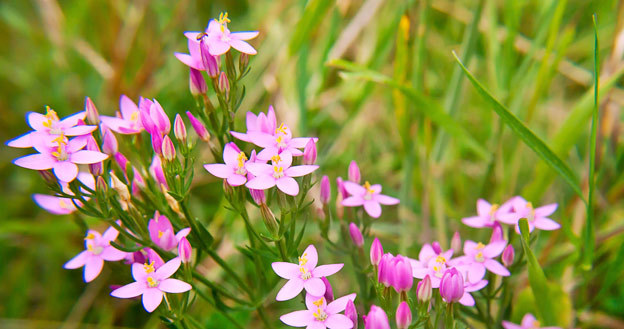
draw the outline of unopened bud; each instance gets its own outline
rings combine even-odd
[[[432,295],[432,284],[429,275],[426,275],[423,280],[420,281],[417,285],[417,300],[422,303],[426,303],[427,302],[431,299]]]
[[[343,199],[343,198],[341,193],[338,193],[336,199],[336,212],[338,219],[343,219],[344,215],[344,207],[342,203]]]
[[[172,162],[176,157],[176,152],[175,147],[172,141],[169,137],[168,135],[165,135],[162,142],[162,154],[165,160]]]
[[[192,248],[186,237],[182,237],[179,242],[178,245],[178,255],[182,261],[183,263],[187,263],[191,260]]]
[[[249,189],[250,193],[251,196],[255,203],[259,205],[266,204],[266,196],[264,190]]]
[[[190,111],[187,111],[186,113],[193,128],[197,134],[200,138],[202,140],[205,142],[209,142],[210,140],[210,135],[207,130],[205,126],[196,118],[193,115]]]
[[[504,250],[502,254],[502,261],[505,266],[508,267],[513,263],[515,255],[515,252],[513,247],[510,243]]]
[[[371,246],[370,251],[370,258],[371,262],[374,266],[378,266],[384,253],[382,245],[378,238],[375,238]]]
[[[324,297],[327,303],[331,303],[334,299],[333,289],[331,285],[326,277],[321,277],[321,279],[323,282],[326,288],[325,292]]]
[[[93,163],[88,165],[90,173],[95,176],[99,176],[103,174],[103,169],[102,162],[96,162],[98,163]],[[86,150],[93,151],[99,152],[100,150],[93,136],[90,135],[87,140]]]
[[[96,180],[96,190],[98,193],[102,193],[104,194],[107,192],[108,188],[108,187],[103,177],[102,176],[98,176]]]
[[[210,54],[209,49],[209,42],[206,37],[201,39],[200,46],[200,50],[202,61],[203,66],[206,71],[211,78],[216,78],[219,74],[219,57],[214,56]]]
[[[116,154],[118,150],[118,143],[116,138],[114,134],[111,130],[107,128],[102,128],[103,134],[102,151],[107,154],[112,155]]]
[[[86,97],[85,100],[86,122],[91,125],[97,125],[100,123],[99,114],[97,110],[97,109],[92,101],[89,97]]]
[[[218,86],[221,93],[224,94],[226,99],[228,99],[229,95],[230,87],[228,78],[225,72],[221,72],[219,78]]]
[[[187,133],[185,125],[179,114],[176,114],[176,116],[174,122],[174,134],[177,140],[181,143],[185,144],[186,142],[187,137]]]
[[[439,243],[440,242],[435,241],[431,244],[432,248],[436,254],[440,254],[442,251],[442,249]]]
[[[49,170],[39,170],[38,172],[44,180],[48,185],[54,185],[58,183],[58,181],[55,175]]]
[[[361,180],[361,177],[360,170],[355,160],[352,160],[350,164],[348,170],[348,179],[353,182],[359,184]]]
[[[458,252],[461,250],[461,239],[460,235],[458,231],[456,231],[453,236],[451,240],[451,244],[450,246],[453,251]]]
[[[130,201],[131,197],[130,193],[127,186],[112,172],[110,174],[111,178],[111,182],[110,184],[113,189],[117,192],[120,198],[121,204],[123,209],[126,210],[128,209],[128,202]]]
[[[189,79],[189,89],[192,95],[195,96],[205,94],[207,90],[207,86],[204,78],[201,72],[193,68],[190,68]]]
[[[320,199],[323,204],[326,205],[328,204],[331,197],[331,189],[330,182],[328,176],[327,177],[326,175],[322,177],[320,185]]]
[[[363,242],[364,242],[362,234],[360,230],[355,223],[350,223],[349,226],[349,232],[353,243],[359,248],[363,247]]]
[[[279,227],[274,215],[270,209],[266,204],[267,203],[264,203],[260,205],[261,214],[264,222],[267,228],[272,235],[276,236],[277,232],[278,234]]]
[[[303,154],[303,164],[306,165],[312,165],[316,162],[317,154],[316,144],[313,139],[314,138],[310,138],[305,146]]]
[[[239,70],[240,72],[244,72],[249,62],[249,55],[245,53],[241,53],[239,57]]]
[[[412,314],[409,306],[407,302],[403,301],[399,306],[396,312],[396,320],[397,328],[400,329],[407,329],[411,323],[412,321]]]
[[[158,156],[163,156],[162,151],[163,139],[161,135],[157,132],[151,135],[152,146],[154,151]]]

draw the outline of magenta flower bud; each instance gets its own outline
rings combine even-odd
[[[131,264],[135,263],[144,264],[146,261],[147,260],[144,254],[140,251],[135,251],[137,252],[129,253],[126,259],[127,263]]]
[[[169,134],[171,127],[171,123],[168,117],[163,108],[158,101],[154,99],[152,104],[150,108],[150,115],[152,118],[154,123],[161,134]]]
[[[259,205],[266,204],[266,196],[264,190],[249,189],[250,193],[251,196],[255,203]]]
[[[440,254],[442,251],[442,249],[439,243],[440,242],[435,241],[431,244],[432,248],[436,254]]]
[[[229,94],[230,88],[229,81],[225,72],[221,72],[219,76],[218,86],[221,93],[225,95],[226,98],[229,98]]]
[[[85,97],[85,103],[86,119],[87,123],[91,125],[98,125],[100,122],[99,114],[97,108],[89,97]]]
[[[379,266],[381,260],[384,253],[382,245],[379,240],[378,238],[375,238],[371,246],[370,251],[370,257],[371,263],[375,266]]]
[[[176,157],[176,152],[175,147],[172,141],[169,137],[168,135],[165,135],[163,139],[162,146],[162,153],[165,160],[169,161],[173,161]]]
[[[351,320],[353,324],[353,328],[351,329],[357,329],[358,327],[358,321],[357,310],[352,300],[350,299],[349,299],[346,306],[344,314]]]
[[[446,270],[441,280],[439,290],[441,296],[446,303],[451,303],[456,302],[460,300],[464,293],[464,280],[462,275],[458,272],[456,268],[452,268]]]
[[[379,264],[378,275],[378,282],[383,284],[386,287],[393,285],[394,276],[394,268],[392,262],[394,257],[391,253],[387,253],[383,255]]]
[[[496,222],[492,228],[492,234],[490,240],[490,244],[494,242],[500,241],[504,239],[504,236],[503,229],[500,223]]]
[[[205,142],[209,142],[210,138],[210,136],[205,126],[197,119],[196,119],[190,111],[186,111],[187,117],[188,117],[193,128],[199,137]]]
[[[456,231],[453,236],[451,240],[451,249],[455,251],[455,252],[459,252],[460,251],[462,247],[461,243],[461,239],[460,235],[458,231]]]
[[[157,132],[157,133],[151,135],[152,146],[154,151],[158,156],[162,156],[162,151],[163,139],[161,135]]]
[[[360,170],[355,160],[352,160],[348,168],[348,180],[359,184],[361,180],[361,177]]]
[[[331,285],[326,277],[321,277],[321,279],[323,282],[326,288],[325,292],[324,297],[327,303],[331,303],[334,299],[334,297],[333,290]]]
[[[148,229],[150,236],[151,240],[158,246],[167,251],[171,250],[176,247],[177,243],[173,227],[171,223],[167,217],[156,212],[154,218],[149,221],[148,225]]]
[[[190,68],[189,79],[189,89],[192,95],[195,96],[205,94],[207,90],[207,86],[204,78],[201,72],[193,68]]]
[[[181,143],[185,143],[187,138],[187,133],[185,125],[180,115],[178,114],[177,113],[174,122],[174,134],[177,140],[181,142]]]
[[[216,78],[219,74],[219,62],[218,64],[219,57],[211,55],[209,51],[209,43],[208,38],[202,38],[200,42],[200,50],[203,67],[211,78]]]
[[[399,306],[397,309],[396,314],[396,320],[397,328],[400,329],[407,329],[411,323],[412,321],[412,314],[409,306],[407,302],[403,301]]]
[[[155,123],[150,114],[150,110],[152,102],[146,99],[141,99],[140,105],[144,105],[140,107],[140,117],[141,123],[145,129],[150,135],[154,135],[159,134],[158,129]]]
[[[338,193],[342,196],[342,199],[345,199],[349,197],[349,194],[344,186],[343,181],[344,180],[340,177],[339,176],[336,180],[337,188]]]
[[[360,248],[363,246],[363,237],[361,232],[357,225],[353,223],[350,223],[349,227],[349,231],[353,244]]]
[[[102,175],[103,171],[103,169],[102,162],[99,162],[95,163],[89,164],[89,170],[94,176],[98,176]],[[86,149],[90,151],[93,151],[100,152],[100,149],[97,144],[93,136],[89,135],[87,142]]]
[[[316,144],[313,139],[314,138],[310,138],[305,146],[303,154],[303,164],[306,165],[313,165],[316,161],[317,155],[317,151]]]
[[[392,276],[391,283],[395,290],[399,293],[410,290],[413,285],[413,279],[411,263],[410,264],[409,260],[401,255],[396,255],[398,256],[394,257],[391,263],[392,271]]]
[[[186,237],[182,237],[179,242],[178,245],[178,256],[181,258],[182,262],[187,263],[191,260],[192,248]]]
[[[116,154],[118,150],[118,143],[116,138],[113,132],[107,128],[102,128],[103,133],[102,150],[103,152],[107,154],[112,155]]]
[[[429,275],[426,275],[423,280],[420,281],[417,285],[417,300],[422,303],[426,303],[427,302],[431,299],[432,295],[432,284]]]
[[[328,176],[324,175],[321,180],[320,187],[320,199],[323,204],[326,205],[328,204],[331,197],[331,189],[330,182]]]
[[[146,262],[153,265],[154,269],[157,269],[161,267],[164,263],[163,259],[154,250],[150,248],[145,248],[147,254],[146,256],[147,260]]]
[[[502,254],[502,261],[505,266],[508,267],[513,263],[515,255],[515,252],[513,247],[510,243],[504,250]]]
[[[384,310],[376,305],[372,305],[368,314],[364,318],[365,329],[390,329],[390,326],[388,318]]]
[[[126,169],[129,162],[125,156],[122,153],[118,152],[114,155],[114,158],[117,163],[124,173],[126,172]]]

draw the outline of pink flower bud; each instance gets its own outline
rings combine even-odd
[[[440,254],[442,251],[442,249],[439,243],[440,242],[435,241],[431,244],[432,248],[436,254]]]
[[[191,260],[192,248],[186,237],[182,237],[179,242],[178,245],[178,255],[182,261],[182,262],[187,263]]]
[[[200,50],[202,61],[203,66],[206,71],[211,78],[216,78],[219,74],[219,62],[218,64],[219,57],[212,56],[209,51],[209,42],[206,38],[202,38],[200,42]]]
[[[352,160],[348,168],[348,180],[359,184],[361,180],[361,177],[360,170],[355,160]]]
[[[147,254],[146,258],[148,263],[153,264],[155,270],[156,270],[161,267],[164,263],[163,259],[159,256],[157,252],[150,248],[145,248]]]
[[[149,221],[148,225],[148,229],[150,236],[151,240],[158,246],[167,251],[171,250],[176,247],[177,241],[175,236],[173,227],[171,223],[167,217],[156,212],[154,218]]]
[[[417,285],[417,298],[419,302],[424,303],[428,302],[431,299],[432,295],[432,284],[429,275],[426,275],[423,280],[420,281]]]
[[[96,180],[96,188],[95,190],[99,192],[102,192],[102,194],[106,193],[106,192],[108,189],[106,182],[102,176],[98,176]]]
[[[384,310],[376,305],[372,305],[368,314],[364,318],[365,329],[390,329],[390,326],[388,318]]]
[[[165,135],[162,142],[162,154],[165,160],[169,161],[173,161],[176,157],[176,152],[175,147],[172,141],[169,137],[168,135]]]
[[[102,151],[107,154],[112,155],[116,154],[118,150],[118,143],[116,138],[113,132],[109,129],[104,127],[102,130],[103,132]]]
[[[125,156],[122,153],[118,152],[114,155],[114,158],[117,163],[124,173],[126,172],[126,169],[129,162]]]
[[[502,254],[502,261],[505,266],[508,267],[513,263],[515,255],[515,252],[513,247],[510,243],[504,250]]]
[[[382,256],[382,257],[379,263],[378,278],[378,282],[383,284],[386,288],[392,285],[394,277],[394,269],[392,265],[392,261],[394,258],[393,254],[387,253]]]
[[[98,163],[89,164],[89,170],[94,176],[98,176],[102,175],[103,171],[103,169],[102,162],[96,162]],[[90,151],[95,151],[99,152],[100,150],[93,136],[89,135],[87,142],[86,149]]]
[[[199,137],[205,142],[209,142],[210,138],[210,136],[206,128],[200,121],[196,119],[190,111],[186,111],[187,117],[188,117],[193,128]]]
[[[85,103],[86,119],[87,123],[91,125],[98,125],[100,122],[98,110],[92,101],[89,97],[85,97]]]
[[[382,245],[379,240],[378,238],[375,238],[371,246],[370,251],[370,257],[371,263],[375,266],[379,266],[381,260],[384,253]]]
[[[342,196],[342,199],[347,199],[345,198],[349,197],[349,194],[344,186],[343,181],[341,177],[339,177],[336,179],[337,189],[338,193]]]
[[[360,248],[363,246],[363,237],[361,232],[357,225],[353,223],[350,223],[349,227],[349,231],[353,244]]]
[[[207,86],[204,78],[201,72],[193,68],[190,68],[189,79],[189,89],[192,95],[195,96],[205,94],[207,90]]]
[[[453,236],[451,240],[451,249],[455,251],[455,252],[459,252],[461,249],[461,239],[460,235],[458,231],[456,231]]]
[[[159,185],[164,185],[166,189],[167,187],[168,189],[168,184],[167,184],[163,169],[162,168],[162,163],[160,157],[156,156],[154,156],[149,168],[149,172]]]
[[[494,242],[503,240],[504,238],[503,228],[499,222],[495,222],[493,227],[492,228],[492,234],[490,240],[490,244]]]
[[[174,122],[174,134],[177,140],[181,142],[181,143],[185,143],[187,138],[187,133],[185,125],[179,114],[176,114],[176,116]]]
[[[412,288],[413,284],[413,278],[411,264],[408,259],[401,255],[397,255],[397,256],[393,258],[391,264],[392,272],[392,276],[391,283],[394,288],[398,293],[408,291]]]
[[[161,135],[157,132],[151,135],[152,146],[154,151],[158,156],[162,156],[162,151],[163,139]]]
[[[152,103],[150,100],[142,98],[140,102],[140,115],[141,123],[147,132],[151,135],[159,134],[158,129],[155,123],[150,114],[150,110]]]
[[[351,329],[357,329],[358,327],[358,321],[357,310],[352,300],[350,299],[349,299],[346,306],[344,314],[351,320],[353,324],[353,328]]]
[[[464,293],[464,280],[462,275],[458,272],[456,268],[452,268],[446,270],[441,280],[439,290],[441,296],[446,303],[451,303],[456,302],[460,300]]]
[[[326,175],[322,177],[320,185],[320,199],[323,204],[326,205],[328,204],[331,197],[331,189],[330,182],[328,176],[327,177]]]
[[[150,108],[150,115],[158,130],[162,134],[169,134],[171,127],[171,123],[168,117],[163,108],[158,101],[154,99],[152,104]]]
[[[313,139],[314,138],[310,138],[305,146],[303,154],[303,164],[306,165],[312,165],[316,162],[317,154],[316,144]]]
[[[264,204],[266,204],[266,196],[264,190],[249,189],[251,195],[254,202],[259,205]]]
[[[334,297],[333,290],[331,285],[326,277],[321,277],[321,279],[323,282],[326,288],[326,290],[324,296],[325,299],[327,303],[331,303],[334,299]]]
[[[407,329],[411,323],[412,321],[412,314],[409,306],[407,302],[403,301],[399,306],[397,309],[396,314],[396,320],[397,328],[400,329]]]
[[[225,95],[226,99],[230,97],[229,96],[230,87],[228,78],[225,72],[221,72],[219,76],[218,86],[221,93]]]

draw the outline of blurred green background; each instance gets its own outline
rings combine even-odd
[[[82,109],[85,95],[91,97],[102,114],[113,115],[120,95],[156,97],[171,117],[195,105],[188,89],[188,69],[173,56],[173,52],[187,52],[184,30],[201,30],[222,11],[229,11],[231,31],[259,30],[261,35],[250,43],[259,50],[251,60],[252,71],[243,81],[248,91],[239,114],[239,128],[246,110],[263,111],[273,103],[281,120],[291,124],[299,136],[319,136],[319,161],[322,173],[334,178],[347,175],[347,164],[355,158],[366,180],[383,183],[385,193],[402,198],[401,207],[388,208],[373,228],[390,251],[406,253],[415,257],[421,243],[438,239],[446,246],[453,231],[460,229],[463,237],[486,238],[483,233],[460,226],[459,218],[473,215],[478,196],[499,203],[519,193],[537,205],[557,201],[560,207],[553,217],[564,225],[560,231],[541,234],[537,252],[548,277],[560,284],[577,312],[566,314],[571,324],[584,327],[624,327],[623,287],[624,220],[624,148],[621,143],[624,94],[618,83],[624,68],[624,5],[616,0],[587,1],[365,0],[108,1],[4,0],[0,4],[0,138],[3,142],[29,130],[23,116],[28,111],[42,112],[47,104],[64,116]],[[143,311],[139,303],[110,298],[108,285],[121,283],[130,276],[112,275],[127,268],[120,264],[108,264],[100,278],[86,286],[79,271],[66,271],[61,266],[81,249],[83,234],[70,216],[52,216],[37,207],[29,195],[46,190],[38,174],[12,165],[11,160],[29,152],[1,147],[0,175],[3,187],[0,208],[0,328],[53,328],[158,327],[159,320]],[[573,191],[504,125],[463,76],[452,55],[453,49],[486,87],[571,166],[586,194],[593,77],[593,12],[598,18],[601,94],[597,165],[596,212],[597,249],[594,269],[587,273],[579,269],[579,236],[585,220],[585,207]],[[198,169],[193,205],[201,214],[222,217],[222,229],[230,235],[220,252],[232,262],[242,261],[232,247],[243,241],[241,224],[228,212],[219,208],[220,183]],[[383,74],[417,91],[427,102],[419,104],[388,85],[364,81],[361,75],[343,72],[328,63],[341,58]],[[432,122],[425,103],[447,111],[469,136],[461,139]],[[208,307],[197,302],[194,312],[203,316],[208,327],[227,327],[226,321]],[[236,315],[251,328],[257,328],[253,313]],[[266,302],[275,320],[287,307]],[[320,240],[316,227],[308,232],[310,242]],[[476,140],[480,154],[470,142]],[[221,273],[207,273],[217,279]],[[207,155],[200,162],[212,161]]]

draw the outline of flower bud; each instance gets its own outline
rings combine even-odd
[[[131,195],[130,194],[127,186],[111,171],[110,175],[111,179],[111,181],[110,185],[118,194],[120,198],[120,202],[124,210],[128,210],[128,203],[131,199]]]
[[[151,135],[159,135],[158,129],[155,123],[150,114],[151,112],[151,105],[154,103],[150,100],[143,98],[140,103],[140,108],[139,112],[141,123],[145,130]]]
[[[102,162],[98,162],[96,163],[88,164],[90,173],[95,176],[99,176],[102,175],[103,171],[103,167]],[[86,149],[90,151],[95,151],[99,152],[100,150],[93,136],[89,135],[87,142]]]
[[[239,57],[239,70],[240,72],[244,72],[249,62],[249,55],[245,53],[241,53]]]
[[[350,299],[349,299],[346,306],[344,315],[349,318],[352,322],[353,324],[353,328],[351,329],[357,329],[358,327],[358,321],[357,310],[352,300]]]
[[[38,172],[44,180],[48,185],[54,185],[56,186],[58,182],[58,180],[54,174],[49,170],[38,170]]]
[[[173,161],[176,157],[176,152],[175,147],[172,141],[169,137],[168,135],[165,135],[162,142],[162,154],[165,160],[169,161],[169,162]]]
[[[435,241],[431,244],[432,248],[436,254],[440,254],[442,251],[442,249],[439,243],[440,242]]]
[[[333,290],[331,285],[326,277],[321,277],[321,279],[323,282],[326,288],[326,290],[324,296],[325,299],[327,303],[331,303],[334,299],[334,297]]]
[[[342,199],[345,199],[350,196],[348,192],[344,186],[343,181],[341,177],[338,177],[336,180],[338,195],[339,193],[342,197]]]
[[[455,252],[459,252],[461,249],[461,239],[460,235],[458,231],[456,231],[453,236],[451,240],[451,249]]]
[[[408,259],[400,255],[395,256],[390,264],[393,277],[392,276],[391,283],[395,290],[399,293],[408,291],[412,288],[413,284],[413,278],[411,264]]]
[[[107,128],[102,128],[103,134],[102,151],[107,154],[112,155],[116,154],[118,150],[118,143],[116,138],[114,134],[111,130]]]
[[[192,95],[195,96],[205,94],[207,90],[207,86],[204,78],[201,72],[193,68],[190,68],[189,79],[189,89]]]
[[[159,132],[152,134],[151,137],[152,146],[154,151],[158,156],[163,156],[162,151],[163,139]]]
[[[320,187],[320,199],[323,204],[326,205],[328,204],[331,197],[331,189],[330,182],[328,176],[324,175],[321,180]]]
[[[460,300],[464,293],[464,280],[462,275],[458,272],[456,268],[452,268],[446,270],[441,280],[439,289],[442,299],[447,303],[451,303],[456,302]]]
[[[98,125],[100,122],[98,110],[92,101],[89,97],[86,97],[85,100],[86,122],[91,125]]]
[[[396,314],[396,320],[397,328],[400,329],[407,329],[411,323],[412,321],[412,314],[409,306],[407,302],[403,300],[397,309]]]
[[[187,263],[191,260],[192,248],[186,237],[182,237],[179,242],[178,245],[178,255],[182,261],[183,263]]]
[[[124,173],[126,170],[126,168],[129,162],[125,156],[122,153],[118,152],[114,155],[114,157],[115,161],[122,170]]]
[[[492,234],[490,240],[490,244],[494,242],[503,240],[504,238],[503,228],[499,222],[495,222],[494,226],[492,228]]]
[[[355,160],[352,160],[348,168],[348,180],[353,182],[359,184],[361,180],[361,176],[359,168]]]
[[[176,116],[174,122],[174,135],[179,142],[185,144],[186,142],[187,137],[187,133],[185,125],[179,114],[176,114]]]
[[[310,138],[305,146],[303,154],[303,164],[306,165],[312,165],[316,162],[317,154],[316,144],[313,139],[314,138]]]
[[[258,205],[266,204],[266,196],[264,190],[249,189],[250,194],[255,203]]]
[[[97,192],[102,194],[102,195],[106,193],[108,189],[108,187],[103,177],[102,176],[98,176],[96,180],[96,189],[95,189]]]
[[[218,86],[221,93],[224,94],[226,99],[228,99],[229,95],[230,87],[228,78],[225,72],[221,72],[219,76]]]
[[[219,57],[214,56],[210,54],[209,49],[209,42],[206,38],[202,38],[200,42],[200,50],[202,61],[203,66],[206,71],[211,78],[216,78],[219,74],[219,62],[218,64]]]
[[[270,233],[274,235],[274,236],[278,233],[279,229],[279,227],[274,215],[270,209],[266,204],[267,203],[264,203],[260,204],[261,215],[266,226]]]
[[[193,128],[199,137],[205,142],[209,142],[210,138],[210,136],[206,128],[200,121],[196,119],[190,111],[187,111],[186,113],[188,117]]]
[[[423,280],[420,281],[417,285],[417,300],[422,303],[426,303],[427,302],[431,299],[432,295],[432,284],[429,275],[426,275]]]
[[[338,192],[336,199],[336,205],[335,203],[336,210],[336,214],[338,219],[342,220],[344,216],[344,207],[342,203],[343,199],[342,195],[339,193]]]
[[[513,263],[515,255],[515,252],[513,247],[510,243],[504,250],[502,254],[502,261],[505,266],[508,267]]]
[[[381,260],[384,253],[382,245],[379,240],[378,238],[375,238],[371,246],[370,251],[370,256],[371,264],[375,266],[379,266]]]
[[[378,282],[383,284],[385,287],[389,287],[392,285],[394,277],[394,271],[392,265],[392,261],[394,258],[393,254],[387,253],[382,256],[382,257],[379,263],[378,278]]]
[[[349,227],[349,231],[353,244],[357,246],[358,248],[362,248],[363,244],[363,237],[361,232],[355,223],[350,223]]]
[[[368,314],[364,318],[365,329],[390,329],[390,326],[388,318],[384,310],[376,305],[372,305]]]
[[[158,131],[162,134],[169,134],[171,127],[171,123],[168,117],[163,108],[158,101],[154,99],[152,104],[150,107],[150,116],[152,117],[153,121],[156,126]]]

